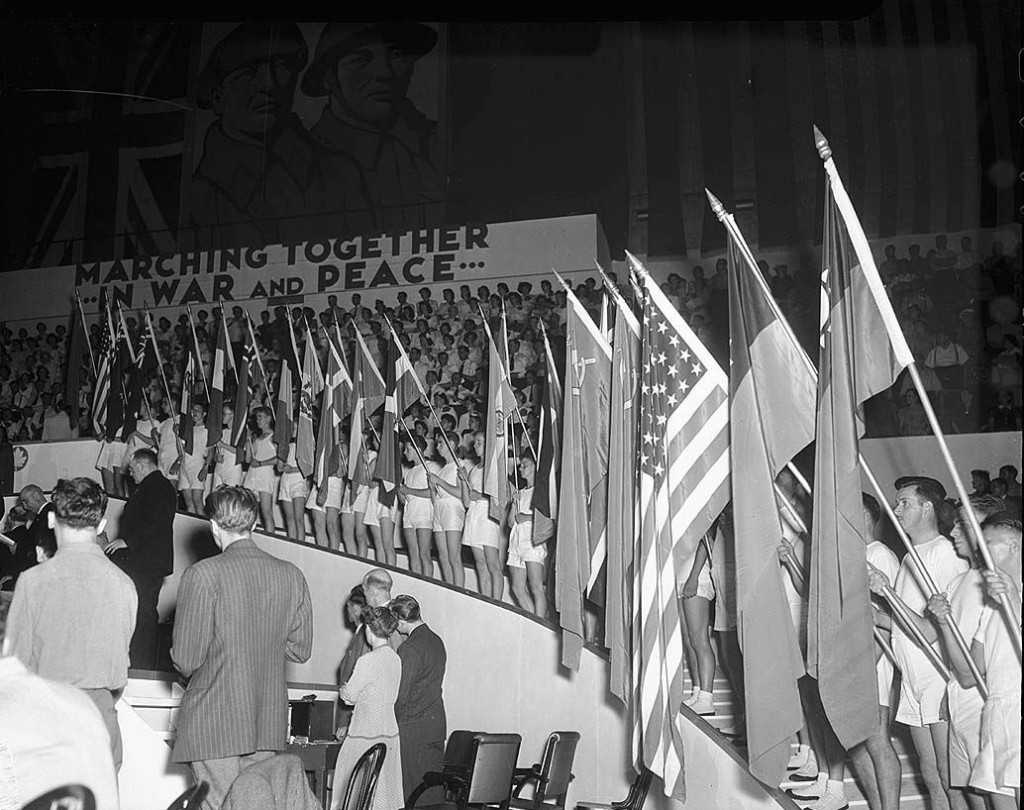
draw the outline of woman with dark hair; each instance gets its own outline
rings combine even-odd
[[[433,567],[430,555],[430,546],[433,521],[433,507],[427,478],[430,472],[437,473],[441,467],[426,459],[427,442],[422,436],[415,434],[403,444],[404,461],[402,483],[398,490],[403,502],[402,519],[404,540],[409,556],[410,571],[433,576]]]
[[[252,418],[255,428],[250,434],[246,454],[246,459],[249,466],[244,478],[243,485],[257,494],[260,502],[260,511],[264,530],[272,535],[275,531],[274,501],[277,491],[277,482],[275,472],[277,457],[277,449],[273,437],[273,414],[269,407],[261,406],[254,409]]]
[[[468,475],[468,505],[464,529],[465,544],[471,548],[477,573],[478,587],[482,595],[501,601],[504,596],[504,576],[502,558],[507,552],[508,541],[501,523],[491,518],[489,513],[490,499],[484,492],[484,469],[485,433],[478,430],[473,436],[472,465]]]
[[[444,747],[447,736],[446,716],[443,698],[443,681],[446,664],[446,651],[442,640],[423,622],[418,602],[411,596],[399,595],[392,600],[389,606],[396,618],[398,632],[406,638],[397,651],[402,664],[401,680],[395,708],[401,745],[404,792],[406,801],[427,771],[442,771],[444,762]],[[437,790],[438,797],[423,796],[424,805],[443,801],[443,795]]]
[[[353,706],[351,721],[336,762],[332,803],[332,810],[342,807],[349,780],[360,757],[375,744],[383,743],[387,748],[372,805],[372,810],[396,810],[404,806],[401,755],[398,726],[395,715],[395,705],[399,692],[402,664],[397,654],[389,645],[389,639],[397,629],[397,619],[389,608],[365,606],[362,613],[363,631],[370,650],[357,659],[352,674],[339,690],[341,700]]]
[[[338,669],[338,683],[343,685],[350,679],[358,659],[370,649],[365,636],[362,614],[367,602],[363,586],[359,584],[351,589],[343,610],[345,624],[353,627],[353,633]],[[342,739],[347,732],[352,713],[352,708],[341,703],[338,708],[338,739]]]
[[[460,459],[453,455],[451,439],[446,442],[439,430],[436,445],[438,454],[445,463],[439,472],[428,474],[428,481],[433,491],[433,531],[443,578],[445,582],[464,588],[464,572],[461,559],[462,535],[465,518],[464,491],[464,473]]]

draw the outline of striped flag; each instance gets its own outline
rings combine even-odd
[[[369,484],[369,475],[362,439],[365,423],[384,403],[385,393],[385,384],[377,367],[361,334],[355,329],[355,335],[357,344],[353,359],[351,420],[349,450],[349,478],[353,483]]]
[[[825,712],[840,742],[849,749],[874,732],[878,697],[873,671],[874,659],[873,623],[869,597],[862,513],[858,439],[864,434],[863,403],[872,396],[892,386],[900,372],[914,360],[898,325],[858,220],[830,156],[825,163],[830,182],[827,187],[822,262],[829,272],[829,313],[819,364],[815,475],[811,549],[807,662],[809,673],[816,678]],[[816,140],[828,150],[823,137],[816,131]]]
[[[402,472],[399,429],[405,413],[424,393],[409,358],[393,331],[390,335],[387,356],[385,396],[380,448],[374,473],[382,485],[378,497],[385,506],[392,506]]]
[[[115,347],[113,322],[109,308],[105,308],[106,320],[106,329],[101,329],[101,334],[99,350],[99,363],[95,388],[93,394],[92,413],[91,417],[94,437],[100,438],[106,434],[107,410],[113,360],[113,355]]]
[[[613,357],[611,387],[608,496],[607,561],[607,583],[605,603],[605,638],[611,660],[610,691],[628,705],[630,691],[632,591],[634,573],[633,549],[636,519],[636,439],[640,392],[638,374],[640,355],[640,325],[633,311],[618,292],[609,290],[616,311],[612,337]]]
[[[298,407],[298,423],[296,443],[296,463],[303,476],[311,475],[314,467],[315,447],[315,436],[313,416],[313,402],[324,389],[324,380],[317,356],[315,343],[307,323],[305,347],[300,378],[300,395]]]
[[[563,433],[558,523],[556,533],[556,605],[563,634],[562,664],[577,670],[583,641],[584,595],[593,584],[603,562],[607,503],[608,435],[611,365],[611,349],[572,291],[567,289],[566,368],[566,394],[563,410]]]
[[[316,447],[316,454],[314,466],[314,479],[317,486],[317,503],[321,506],[325,505],[328,494],[328,476],[339,474],[341,467],[340,451],[342,422],[349,416],[351,405],[352,381],[344,362],[333,340],[328,338],[329,349],[325,382],[321,400],[321,412]]]
[[[633,610],[640,627],[633,677],[640,704],[635,716],[640,761],[663,779],[665,794],[683,801],[685,796],[682,743],[677,716],[683,697],[683,641],[677,585],[687,574],[682,565],[694,552],[698,543],[727,504],[729,497],[729,469],[728,381],[725,374],[642,267],[630,256],[645,288],[642,319],[641,386],[638,445],[640,530]]]
[[[253,394],[251,383],[253,375],[255,360],[255,349],[251,340],[246,340],[243,348],[240,366],[237,370],[237,385],[234,404],[234,416],[231,431],[230,443],[236,450],[236,458],[240,459],[243,455],[248,439],[248,417]]]
[[[538,457],[533,504],[534,515],[533,528],[533,544],[538,545],[550,539],[555,533],[555,521],[558,513],[559,465],[561,451],[561,417],[563,406],[563,391],[547,333],[541,323],[542,334],[545,351],[545,382],[542,396]]]
[[[207,440],[207,447],[214,447],[220,442],[223,436],[223,411],[225,387],[225,370],[229,353],[229,344],[222,310],[221,320],[222,327],[218,332],[210,384],[210,399],[206,418]]]
[[[295,426],[295,415],[293,403],[293,385],[292,358],[285,356],[281,358],[278,390],[277,394],[273,438],[276,448],[277,459],[284,463],[288,462],[289,451]],[[292,339],[293,350],[292,357],[294,357],[294,333]]]
[[[123,431],[125,420],[127,394],[124,385],[125,370],[130,367],[127,355],[130,348],[126,327],[122,318],[114,337],[107,395],[105,434],[108,440],[126,440]]]
[[[179,412],[180,418],[179,436],[180,436],[185,454],[190,454],[194,453],[194,426],[192,412],[196,371],[197,364],[194,352],[189,349],[188,357],[182,381]]]
[[[495,340],[486,318],[482,318],[489,344],[487,404],[485,427],[485,450],[483,492],[489,496],[489,514],[492,520],[502,521],[511,498],[508,470],[508,421],[515,404],[515,395],[510,384],[506,367],[502,359],[502,349]],[[502,330],[504,336],[504,317]]]

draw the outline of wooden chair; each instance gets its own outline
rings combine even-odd
[[[493,734],[482,732],[471,732],[471,754],[468,767],[464,769],[464,775],[459,775],[464,766],[456,762],[442,772],[426,772],[422,782],[413,791],[406,806],[406,810],[414,809],[425,791],[433,787],[442,787],[446,789],[449,800],[440,804],[420,806],[420,810],[465,810],[469,808],[489,808],[493,810],[508,810],[513,788],[513,779],[522,737],[517,734]],[[463,745],[466,740],[461,735],[456,745]]]
[[[522,810],[564,810],[569,784],[573,778],[572,767],[577,746],[580,739],[579,733],[562,731],[552,733],[547,740],[541,761],[528,769],[517,769],[515,775],[517,780],[510,806]],[[534,792],[531,799],[523,799],[519,797],[525,785],[534,783]]]
[[[200,807],[209,791],[209,784],[202,780],[199,784],[189,787],[181,794],[168,806],[167,810],[195,810]]]
[[[383,743],[377,743],[367,750],[358,760],[347,785],[341,810],[370,810],[372,805],[379,775],[385,758],[387,754],[387,746]]]
[[[576,810],[641,810],[648,794],[653,774],[649,769],[644,768],[635,778],[625,799],[608,803],[582,802],[576,804]]]
[[[33,799],[24,806],[21,810],[96,810],[95,796],[89,788],[79,784],[69,784],[52,790]]]

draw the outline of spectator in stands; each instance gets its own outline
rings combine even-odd
[[[177,501],[174,488],[158,469],[156,454],[150,448],[135,451],[129,462],[129,471],[137,486],[125,505],[118,526],[119,537],[108,544],[104,550],[109,555],[117,553],[115,560],[135,584],[138,594],[138,613],[131,645],[131,666],[141,669],[156,669],[159,623],[157,608],[162,581],[173,572],[173,527]]]
[[[14,655],[0,652],[0,727],[3,731],[4,768],[0,775],[0,800],[5,808],[27,807],[34,799],[69,783],[80,784],[92,791],[97,810],[115,810],[119,807],[118,784],[110,749],[109,732],[96,706],[80,689],[43,678],[33,673]],[[10,599],[8,593],[0,593],[0,646],[4,642]]]
[[[264,760],[285,747],[286,661],[307,662],[312,651],[312,607],[307,583],[299,569],[260,550],[250,538],[261,508],[255,494],[241,487],[221,487],[207,498],[206,507],[213,538],[222,553],[191,565],[181,577],[171,657],[178,671],[190,681],[182,699],[172,761],[189,764],[195,780],[210,783],[209,807],[220,807],[233,780],[244,766]]]
[[[1003,482],[1007,489],[1007,496],[1020,498],[1022,494],[1022,487],[1021,482],[1017,480],[1018,472],[1016,467],[1008,464],[1001,467],[999,471],[999,477]]]
[[[121,762],[121,738],[114,706],[127,681],[130,643],[136,622],[137,594],[131,580],[104,557],[96,537],[104,528],[107,497],[98,484],[85,477],[59,481],[53,490],[52,510],[46,519],[56,534],[57,551],[52,559],[21,575],[16,586],[9,616],[5,644],[7,652],[18,657],[32,673],[82,689],[95,703],[106,725],[115,769]]]
[[[1007,389],[998,391],[996,404],[989,412],[984,429],[993,432],[1006,431],[1021,431],[1021,408],[1015,404],[1013,392]]]
[[[939,279],[949,275],[956,269],[958,258],[956,253],[948,248],[948,237],[944,234],[935,236],[935,249],[929,257],[929,270],[931,274]]]
[[[928,419],[916,390],[908,390],[903,394],[904,404],[898,411],[897,419],[900,436],[906,436],[925,435],[929,429]]]
[[[982,469],[975,469],[971,471],[971,478],[973,491],[970,496],[980,496],[990,494],[991,488],[991,483],[989,471]]]

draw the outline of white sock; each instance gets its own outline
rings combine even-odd
[[[713,693],[709,691],[698,690],[697,695],[699,699],[705,698],[705,696],[707,700],[712,700],[713,696]]]
[[[845,797],[845,784],[843,780],[835,780],[828,778],[825,774],[826,780],[824,786],[825,792],[837,797]],[[822,775],[819,773],[819,781]]]

